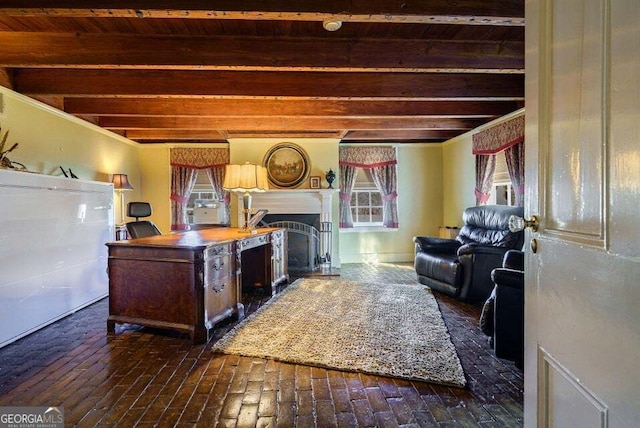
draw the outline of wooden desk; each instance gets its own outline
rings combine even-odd
[[[267,286],[275,294],[277,284],[288,279],[286,260],[286,230],[278,228],[262,228],[252,235],[240,232],[238,228],[214,228],[107,243],[109,250],[108,268],[109,278],[109,316],[107,322],[107,332],[115,332],[116,323],[127,323],[174,330],[189,334],[194,343],[203,343],[209,339],[209,331],[218,321],[233,315],[243,319],[242,287]]]

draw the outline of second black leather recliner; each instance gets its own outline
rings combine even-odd
[[[515,361],[516,367],[523,368],[524,350],[524,253],[520,251],[510,251],[505,256],[504,268],[493,269],[492,278],[495,284],[496,293],[494,317],[494,350],[497,357]]]
[[[493,270],[491,276],[495,286],[492,294],[484,305],[479,323],[483,332],[491,337],[491,341],[496,357],[514,361],[517,368],[523,369],[524,359],[524,251],[510,250],[505,254],[502,267]]]

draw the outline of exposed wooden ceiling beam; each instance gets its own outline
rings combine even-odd
[[[38,95],[34,95],[30,97],[43,103],[53,107],[59,110],[64,111],[64,98],[60,96]]]
[[[340,139],[344,133],[343,131],[320,130],[304,130],[306,131],[296,130],[261,131],[255,130],[232,130],[225,132],[225,134],[227,139],[234,138],[284,138],[288,139],[295,138],[327,138]]]
[[[394,116],[411,115],[435,115],[441,117],[464,117],[468,118],[501,116],[519,109],[518,103],[511,101],[480,102],[474,101],[369,101],[365,103],[357,100],[297,100],[249,99],[169,98],[127,98],[65,98],[64,108],[68,113],[107,116],[271,116],[287,115],[328,116],[342,115],[355,116],[390,115]]]
[[[0,86],[3,86],[7,88],[13,89],[13,83],[12,70],[2,67],[0,67]]]
[[[204,130],[145,129],[140,130],[133,130],[119,131],[126,137],[139,142],[150,142],[191,141],[225,142],[230,138],[338,138],[350,142],[397,141],[437,142],[449,139],[460,134],[460,130],[368,130],[352,131],[345,133],[341,131],[269,131],[234,130],[228,131]]]
[[[524,76],[512,74],[449,74],[427,73],[378,73],[280,72],[148,70],[113,70],[106,74],[104,70],[50,69],[16,69],[14,75],[14,85],[17,91],[27,94],[74,96],[162,96],[197,97],[201,96],[274,98],[363,99],[444,100],[458,98],[465,100],[521,100],[524,96]]]
[[[216,130],[203,129],[185,130],[161,129],[147,129],[143,130],[128,130],[123,133],[126,137],[138,141],[181,141],[204,140],[225,142],[227,137],[225,132]]]
[[[349,131],[342,137],[343,141],[369,141],[378,140],[401,141],[405,140],[424,141],[443,141],[455,137],[461,133],[457,130],[418,130],[404,129],[402,130],[361,130]]]
[[[458,119],[425,117],[421,116],[400,117],[394,116],[367,118],[344,118],[340,117],[324,118],[297,116],[279,116],[255,118],[249,121],[246,117],[231,116],[227,117],[172,117],[168,118],[158,117],[99,117],[99,125],[108,129],[160,129],[164,128],[179,129],[223,129],[261,131],[304,130],[338,130],[342,129],[361,130],[386,129],[429,129],[470,130],[482,123],[480,119]]]
[[[4,0],[0,9],[0,14],[14,16],[96,17],[180,18],[185,19],[231,19],[321,21],[328,19],[336,19],[346,22],[388,22],[411,23],[452,23],[486,25],[524,25],[524,2],[520,0],[494,0],[490,1],[474,0],[436,0],[416,2],[401,2],[390,0],[356,0],[346,3],[340,0],[321,0],[298,2],[288,2],[257,0],[238,2],[234,0],[227,0],[212,2],[205,0],[188,0],[178,3],[167,0],[138,0],[123,2],[116,0],[102,1],[88,6],[86,0],[57,0],[54,7],[49,0]]]
[[[362,40],[266,37],[212,37],[120,35],[17,32],[0,32],[0,66],[19,67],[45,67],[141,68],[191,69],[208,70],[293,70],[444,72],[461,72],[524,73],[524,46],[522,41],[387,40]]]

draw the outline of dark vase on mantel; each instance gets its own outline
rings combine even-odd
[[[328,187],[329,189],[333,189],[332,184],[336,177],[336,174],[330,169],[326,174],[325,178],[329,185]]]

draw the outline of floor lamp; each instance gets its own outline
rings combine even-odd
[[[134,189],[129,182],[126,174],[113,174],[112,181],[115,190],[120,194],[121,222],[117,225],[121,226],[125,224],[124,194],[124,191],[129,191]]]
[[[244,224],[241,231],[251,233],[253,228],[249,225],[252,211],[251,204],[251,192],[263,192],[268,190],[268,178],[266,168],[262,166],[247,163],[242,165],[226,165],[223,187],[227,191],[243,193],[243,202]]]

